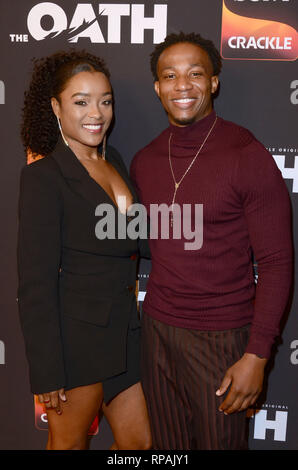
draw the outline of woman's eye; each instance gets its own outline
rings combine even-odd
[[[76,101],[75,103],[76,105],[85,106],[86,105],[86,101],[80,100],[81,101]]]
[[[111,100],[106,100],[102,103],[106,106],[108,106],[112,104],[114,102]]]

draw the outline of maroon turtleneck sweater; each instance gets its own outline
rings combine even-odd
[[[199,250],[185,250],[185,239],[150,239],[152,266],[143,307],[145,313],[162,322],[179,327],[204,330],[224,330],[251,324],[250,337],[246,351],[268,359],[274,338],[279,334],[279,324],[287,302],[291,282],[292,264],[291,212],[288,191],[273,158],[247,129],[218,117],[216,124],[193,166],[178,189],[175,202],[179,204],[203,204],[203,244]],[[213,110],[206,118],[186,127],[170,126],[148,145],[136,154],[131,166],[131,175],[141,200],[150,216],[150,204],[172,204],[174,185],[169,165],[168,150],[169,137],[172,132],[171,145],[172,163],[176,181],[179,181],[212,126],[216,115]],[[258,280],[256,285],[253,271],[252,252],[258,265]]]

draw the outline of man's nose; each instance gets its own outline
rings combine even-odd
[[[177,77],[175,85],[176,90],[181,90],[183,91],[188,90],[192,88],[192,84],[188,77],[183,75],[182,75],[178,77]]]

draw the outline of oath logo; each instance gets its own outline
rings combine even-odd
[[[293,350],[290,356],[290,361],[292,365],[298,365],[298,340],[293,340],[290,345],[291,350]]]
[[[294,105],[298,104],[298,80],[293,80],[290,85],[290,88],[295,91],[293,91],[291,92],[290,99],[291,103]]]
[[[0,365],[4,365],[5,363],[5,346],[4,342],[0,340]]]
[[[39,430],[48,430],[48,423],[47,414],[44,405],[39,402],[38,397],[39,396],[34,395],[34,399],[35,421],[35,427]],[[88,435],[94,435],[98,434],[98,417],[96,417],[91,426],[89,430]]]
[[[152,30],[153,43],[158,43],[163,41],[167,33],[167,5],[163,4],[157,4],[153,5],[153,16],[146,16],[145,11],[145,4],[139,4],[119,3],[115,4],[107,3],[77,3],[74,9],[66,12],[62,6],[52,2],[41,2],[33,6],[29,12],[27,18],[27,25],[29,34],[33,39],[38,41],[57,38],[73,43],[77,43],[81,38],[85,38],[89,39],[91,43],[121,43],[122,39],[122,19],[126,17],[130,18],[124,22],[130,21],[130,35],[129,39],[132,44],[144,44],[144,30]],[[24,34],[10,34],[11,41],[16,41],[16,38],[20,38],[23,43]]]
[[[294,26],[290,25],[293,23],[293,13],[289,8],[290,2],[259,1],[247,0],[223,0],[222,22],[221,53],[222,57],[226,59],[267,60],[286,60],[293,61],[297,58],[298,52],[298,43],[297,32]]]
[[[0,81],[0,104],[5,104],[5,86],[3,81],[1,79]]]
[[[248,415],[254,420],[253,427],[253,439],[263,440],[286,441],[288,414],[287,405],[278,405],[264,404],[262,409],[249,409]]]

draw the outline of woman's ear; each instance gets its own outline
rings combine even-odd
[[[55,97],[52,97],[51,100],[51,105],[54,113],[57,118],[59,119],[60,111],[60,105],[58,101]]]

